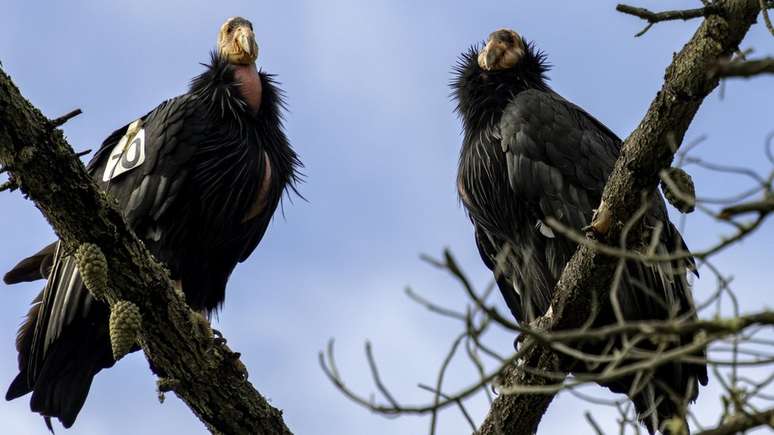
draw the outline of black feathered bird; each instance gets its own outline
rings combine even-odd
[[[510,29],[493,32],[484,47],[474,47],[461,56],[451,88],[465,129],[459,164],[458,183],[459,195],[474,225],[476,242],[484,262],[495,274],[496,281],[513,315],[521,322],[530,322],[548,311],[557,280],[576,249],[576,244],[547,226],[545,218],[552,217],[578,231],[590,224],[594,206],[600,203],[602,190],[620,152],[621,140],[598,120],[556,93],[547,85],[545,56]],[[626,264],[624,278],[616,294],[625,320],[669,319],[679,316],[696,317],[686,271],[694,269],[692,260],[648,265],[632,261]],[[685,401],[696,400],[699,382],[707,384],[707,371],[704,365],[677,362],[668,364],[641,378],[628,377],[604,384],[613,391],[630,395],[641,419],[652,432],[673,415],[681,416]],[[656,193],[644,217],[646,228],[661,227],[658,252],[687,249],[679,233],[669,220],[663,199]],[[598,314],[595,325],[611,324],[616,320],[611,307]],[[601,348],[585,346],[584,350],[602,352]]]
[[[239,17],[228,19],[219,31],[218,46],[204,72],[192,81],[189,92],[166,101],[141,118],[115,131],[106,139],[87,168],[100,186],[117,200],[132,228],[156,257],[166,265],[192,308],[208,314],[224,302],[226,282],[237,263],[246,260],[261,240],[286,189],[295,190],[300,163],[285,134],[282,127],[283,97],[272,76],[257,70],[255,63],[258,53],[251,22]],[[84,403],[95,373],[114,364],[108,332],[109,307],[93,298],[82,283],[73,257],[66,254],[57,242],[21,262],[3,278],[9,284],[48,278],[45,288],[35,300],[16,338],[20,372],[7,390],[8,401],[32,392],[31,409],[45,417],[50,429],[50,417],[57,417],[66,428],[71,426]]]

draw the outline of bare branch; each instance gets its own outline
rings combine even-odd
[[[599,425],[595,420],[590,412],[587,412],[584,414],[586,419],[592,427],[597,435],[604,435],[604,433]]]
[[[774,212],[774,195],[767,195],[767,197],[761,200],[744,203],[725,208],[720,212],[719,217],[726,220],[741,214],[756,212],[763,215]]]
[[[64,125],[68,121],[73,118],[81,114],[82,114],[82,109],[78,108],[64,115],[50,121],[51,126],[55,128]]]
[[[747,78],[762,74],[774,74],[774,57],[766,57],[766,58],[743,61],[720,61],[710,72],[720,77],[740,77]]]
[[[673,20],[688,20],[701,17],[706,17],[719,12],[719,8],[710,3],[705,6],[706,7],[686,10],[674,10],[659,12],[653,12],[644,8],[635,7],[623,4],[618,4],[615,9],[620,12],[641,18],[647,21],[648,25],[634,36],[639,37],[643,35],[655,24],[659,22]]]
[[[743,432],[757,427],[766,426],[774,428],[774,407],[765,411],[753,414],[739,414],[728,417],[725,422],[716,428],[703,431],[695,435],[731,435]]]
[[[701,8],[682,10],[672,10],[660,12],[653,12],[645,8],[641,8],[623,4],[618,4],[615,9],[620,12],[641,18],[651,23],[655,23],[663,21],[676,20],[688,20],[702,17],[706,17],[712,14],[717,14],[720,10],[711,4]]]
[[[415,302],[423,306],[432,312],[434,312],[442,316],[464,321],[466,320],[466,316],[459,312],[438,305],[431,302],[414,292],[410,287],[406,287],[405,290],[406,295]]]
[[[473,431],[474,431],[478,428],[467,410],[461,400],[457,399],[455,400],[442,392],[438,391],[431,387],[423,384],[419,384],[418,387],[421,389],[428,391],[441,397],[448,401],[453,401],[457,403],[458,407],[470,426]]]
[[[371,343],[366,341],[365,350],[367,358],[374,382],[379,390],[390,403],[392,406],[399,407],[398,403],[383,383],[380,376],[378,371],[378,367],[373,356]]]
[[[603,244],[595,240],[585,237],[577,231],[550,217],[546,219],[546,223],[554,230],[577,243],[614,258],[625,259],[654,263],[659,262],[669,262],[682,259],[693,258],[704,260],[720,252],[727,247],[748,236],[760,227],[766,218],[767,214],[760,214],[754,221],[744,224],[739,224],[737,233],[730,236],[723,237],[721,241],[715,245],[700,251],[693,252],[681,251],[665,254],[645,254],[635,251]]]

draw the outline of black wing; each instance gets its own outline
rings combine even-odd
[[[102,368],[113,365],[107,335],[107,308],[96,303],[82,282],[73,257],[65,252],[57,242],[21,263],[5,277],[8,282],[24,279],[49,278],[43,291],[34,302],[25,323],[21,326],[17,340],[20,372],[8,390],[7,398],[11,399],[25,394],[35,388],[31,403],[32,410],[59,416],[65,426],[72,424],[89,388],[91,376]],[[127,213],[130,222],[137,222],[144,216],[151,216],[142,228],[151,228],[155,218],[160,218],[168,208],[186,177],[185,164],[192,154],[190,150],[192,144],[183,128],[184,121],[192,114],[191,97],[186,95],[164,102],[142,119],[145,130],[145,161],[139,166],[106,182],[102,182],[102,172],[110,154],[126,132],[126,126],[116,131],[107,138],[88,167],[91,174],[104,189],[109,191]],[[158,164],[161,159],[168,159],[170,163]]]
[[[621,140],[601,123],[580,108],[554,93],[529,90],[518,94],[506,108],[501,119],[502,150],[506,154],[509,184],[518,198],[529,208],[537,220],[553,217],[573,229],[580,230],[590,223],[593,211],[601,199],[601,193],[620,151]],[[661,264],[645,267],[642,285],[652,289],[660,289],[659,298],[643,297],[645,291],[631,291],[624,295],[632,303],[633,315],[663,315],[663,307],[655,308],[654,304],[677,306],[682,302],[682,311],[690,309],[683,297],[690,291],[677,281],[680,276],[684,277],[686,268],[692,268],[692,264]],[[669,220],[663,199],[656,194],[644,218],[646,227],[660,232],[658,249],[663,252],[686,248],[682,239]],[[531,235],[545,244],[546,264],[554,278],[558,277],[576,247],[566,239],[541,228],[537,221]]]
[[[89,171],[101,187],[115,199],[130,224],[142,238],[155,229],[155,224],[169,208],[186,178],[186,163],[191,157],[194,147],[184,121],[189,118],[193,107],[190,96],[185,95],[165,102],[141,119],[144,132],[145,161],[141,165],[106,182],[102,176],[109,159],[110,152],[117,146],[126,132],[127,126],[116,131],[107,138],[88,166]],[[88,318],[93,300],[88,290],[84,288],[73,258],[58,248],[53,261],[53,270],[44,292],[41,310],[43,317],[38,321],[46,328],[36,328],[32,359],[43,359],[48,345],[57,339],[62,330],[76,318]]]
[[[517,94],[506,107],[500,119],[499,132],[501,150],[504,154],[506,175],[513,196],[508,199],[520,213],[509,217],[519,222],[504,222],[499,225],[503,228],[513,227],[512,232],[502,235],[507,239],[494,244],[500,249],[509,248],[512,252],[500,260],[511,263],[507,266],[514,282],[501,291],[505,294],[518,291],[521,311],[517,317],[521,321],[530,321],[548,310],[555,283],[575,249],[575,244],[565,237],[556,237],[546,223],[546,217],[552,217],[578,231],[590,222],[594,207],[598,204],[607,176],[611,172],[619,151],[620,141],[614,134],[581,109],[551,91],[527,90]],[[488,248],[479,243],[479,250],[486,252]]]
[[[510,185],[519,197],[538,204],[540,213],[545,217],[550,216],[578,230],[589,221],[593,207],[598,204],[603,187],[619,154],[620,140],[604,126],[581,109],[556,94],[534,90],[528,90],[518,94],[506,108],[501,119],[502,150],[506,153]]]
[[[197,143],[206,139],[206,123],[195,122],[195,115],[199,106],[195,97],[189,93],[166,101],[140,119],[145,139],[137,146],[144,146],[145,161],[138,166],[105,182],[105,172],[111,162],[110,155],[126,134],[128,125],[117,130],[106,139],[88,166],[89,171],[103,190],[108,192],[118,203],[130,225],[141,238],[154,239],[157,224],[168,210],[180,192],[188,177],[189,162],[197,149]],[[127,149],[120,160],[126,160],[129,151],[138,152]],[[117,168],[122,165],[124,161],[118,161]]]
[[[508,179],[517,201],[529,210],[533,219],[541,221],[548,217],[553,217],[573,229],[580,230],[591,221],[593,210],[599,203],[604,186],[620,151],[621,141],[607,128],[583,110],[554,93],[530,90],[519,93],[505,109],[500,124],[502,151],[506,154]],[[620,307],[625,320],[643,320],[666,319],[684,315],[696,318],[694,305],[685,272],[693,269],[693,260],[651,264],[632,261],[627,262],[622,282],[617,292]],[[518,241],[521,245],[521,283],[522,305],[529,305],[524,296],[535,298],[534,293],[539,293],[538,304],[541,313],[547,310],[551,292],[565,265],[575,251],[576,245],[561,235],[540,227],[540,221],[525,228]],[[670,387],[683,396],[691,388],[689,398],[695,399],[697,392],[696,379],[706,385],[708,373],[703,365],[675,363],[659,368],[655,374],[657,397],[665,397]],[[659,232],[657,252],[664,253],[687,249],[679,233],[669,220],[663,199],[656,193],[643,219],[646,229]],[[627,378],[607,385],[614,391],[628,393],[633,381]],[[659,407],[659,415],[674,415],[673,402],[665,400]],[[633,398],[641,414],[649,405],[643,392]],[[616,320],[611,309],[600,314],[599,324],[609,324]],[[533,277],[551,276],[547,286]]]

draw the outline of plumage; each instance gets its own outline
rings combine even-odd
[[[477,246],[485,265],[494,272],[497,283],[514,317],[520,322],[531,322],[549,309],[555,285],[565,266],[577,248],[575,243],[544,225],[549,216],[579,231],[590,223],[594,208],[600,203],[602,190],[620,152],[621,140],[600,122],[579,107],[561,97],[547,85],[545,74],[549,70],[544,56],[513,31],[501,30],[491,34],[485,47],[473,47],[463,54],[456,68],[452,88],[464,129],[457,184],[461,200],[474,226]],[[692,260],[648,265],[632,261],[626,263],[623,281],[616,292],[625,320],[667,319],[679,316],[696,317],[686,272],[695,269]],[[652,376],[645,386],[635,385],[633,376],[604,384],[613,391],[630,395],[643,422],[652,433],[667,419],[680,412],[681,399],[696,400],[699,383],[707,384],[706,366],[697,364],[670,363],[645,376]],[[669,220],[663,199],[656,193],[644,217],[644,226],[651,230],[659,227],[658,252],[687,249],[677,230]],[[598,314],[595,325],[609,324],[617,321],[611,308]],[[584,350],[600,352],[602,348],[587,344]],[[655,399],[655,410],[649,409]]]
[[[240,47],[253,39],[251,23],[243,19],[229,19],[220,33],[234,34],[235,50],[214,50],[204,72],[192,81],[189,92],[164,102],[144,116],[110,134],[87,166],[98,185],[117,201],[131,227],[153,254],[169,268],[172,279],[179,282],[192,309],[210,314],[224,302],[226,282],[237,263],[244,261],[259,244],[285,191],[295,191],[300,163],[285,134],[282,126],[283,96],[272,76],[254,69],[257,46],[246,59]],[[108,333],[109,310],[105,304],[94,299],[82,283],[74,258],[56,243],[20,263],[4,277],[7,284],[49,277],[44,289],[34,302],[17,338],[20,372],[5,395],[8,401],[32,391],[31,409],[43,415],[50,427],[49,417],[57,417],[66,428],[72,425],[85,400],[93,375],[114,363]],[[261,88],[260,110],[254,110],[243,97],[242,83],[236,75],[254,74]],[[121,174],[117,165],[130,168]]]

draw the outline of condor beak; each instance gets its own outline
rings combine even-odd
[[[249,56],[254,58],[257,57],[257,44],[255,40],[255,36],[253,31],[246,27],[241,27],[237,30],[238,34],[236,38],[236,42],[240,49]]]
[[[485,46],[478,56],[478,64],[483,69],[489,71],[505,70],[513,67],[520,62],[525,53],[525,48],[521,39],[516,34],[515,40],[510,43],[500,40],[501,38],[490,37]]]
[[[486,62],[487,66],[494,65],[496,61],[500,54],[500,49],[494,49],[492,41],[487,44],[486,57]]]
[[[479,63],[482,68],[488,70],[492,69],[495,64],[504,51],[502,45],[491,40],[489,40],[484,48],[479,55]]]

